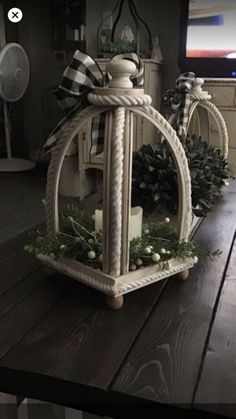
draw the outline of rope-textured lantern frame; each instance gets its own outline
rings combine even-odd
[[[187,126],[186,129],[186,135],[189,130],[190,124],[194,116],[196,116],[198,124],[199,133],[201,136],[201,125],[198,113],[198,109],[201,108],[205,110],[207,114],[208,127],[210,131],[210,115],[216,123],[217,130],[219,135],[219,147],[225,159],[227,159],[228,155],[228,143],[229,143],[227,127],[224,119],[221,113],[214,103],[211,102],[211,96],[208,92],[203,90],[202,87],[205,81],[201,78],[196,78],[191,91],[190,90],[190,95],[192,102],[189,109]],[[168,119],[168,121],[173,127],[178,119],[179,109],[176,113],[172,113]],[[210,132],[208,136],[208,142],[210,138]]]
[[[67,126],[53,151],[48,173],[46,195],[45,200],[47,231],[51,234],[57,234],[60,230],[58,208],[58,192],[60,175],[64,158],[73,140],[80,130],[93,118],[106,111],[106,125],[104,143],[103,182],[103,268],[101,272],[73,259],[54,260],[50,256],[38,255],[39,259],[48,266],[99,290],[108,296],[108,304],[113,308],[120,308],[123,303],[123,294],[130,292],[178,273],[184,280],[188,275],[188,270],[197,262],[191,257],[184,259],[173,258],[169,260],[169,268],[165,269],[157,264],[141,268],[133,272],[129,272],[129,214],[131,202],[132,155],[133,145],[133,116],[138,115],[147,119],[157,128],[166,139],[175,159],[178,179],[179,200],[178,223],[179,241],[188,240],[191,228],[192,216],[191,193],[191,184],[188,164],[183,147],[173,128],[161,114],[151,106],[151,99],[141,88],[133,88],[129,77],[136,71],[136,66],[130,60],[114,59],[107,64],[107,71],[113,76],[108,88],[98,88],[88,96],[91,106],[74,116]]]

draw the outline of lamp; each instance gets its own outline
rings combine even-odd
[[[152,47],[152,36],[149,27],[139,14],[136,7],[134,0],[118,0],[112,12],[104,17],[99,25],[97,31],[97,56],[102,57],[106,54],[115,55],[113,54],[128,52],[134,52],[143,58],[150,58]]]

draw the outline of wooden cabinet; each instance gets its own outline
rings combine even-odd
[[[227,126],[229,138],[229,151],[228,158],[232,168],[236,174],[236,79],[205,79],[205,83],[203,87],[205,91],[206,89],[212,96],[212,102],[217,106],[225,120]],[[209,119],[209,126],[210,142],[215,145],[217,145],[217,138],[218,134],[217,132],[216,125],[213,120]]]

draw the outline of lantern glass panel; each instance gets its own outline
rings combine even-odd
[[[57,200],[57,204],[59,227],[59,241],[61,237],[62,248],[57,250],[67,258],[67,251],[71,258],[101,272],[103,264],[102,258],[104,230],[103,229],[103,156],[103,149],[100,148],[92,149],[93,130],[92,132],[93,119],[91,119],[78,133],[68,149],[63,161],[60,174]],[[90,139],[90,141],[85,141],[85,138]]]

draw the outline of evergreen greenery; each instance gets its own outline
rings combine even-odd
[[[43,254],[47,255],[56,260],[64,258],[71,258],[84,263],[96,269],[102,269],[102,252],[103,232],[94,232],[94,220],[76,206],[74,205],[67,207],[61,215],[60,220],[61,232],[55,235],[51,235],[44,232],[36,232],[36,239],[34,244],[25,246],[25,250],[35,255]],[[168,261],[173,258],[178,257],[184,259],[191,257],[196,258],[200,251],[192,241],[180,242],[176,231],[169,223],[169,219],[166,218],[163,222],[155,223],[150,223],[143,226],[143,234],[142,238],[135,238],[130,241],[130,258],[129,265],[131,271],[157,262],[163,268],[168,268]],[[219,253],[216,252],[208,254],[213,256]]]
[[[122,53],[135,52],[136,50],[136,45],[135,41],[131,41],[119,39],[115,40],[106,42],[101,48],[101,52],[106,53],[118,54]]]
[[[141,149],[133,153],[132,204],[132,206],[139,205],[147,212],[151,212],[154,210],[176,214],[178,207],[178,192],[177,175],[175,163],[169,147],[165,140],[157,144],[153,144],[143,145]],[[191,177],[192,193],[192,203],[193,211],[196,216],[204,217],[212,208],[222,194],[222,189],[225,184],[225,180],[232,177],[227,162],[219,150],[210,145],[200,137],[194,136],[188,136],[182,143],[188,162]]]

